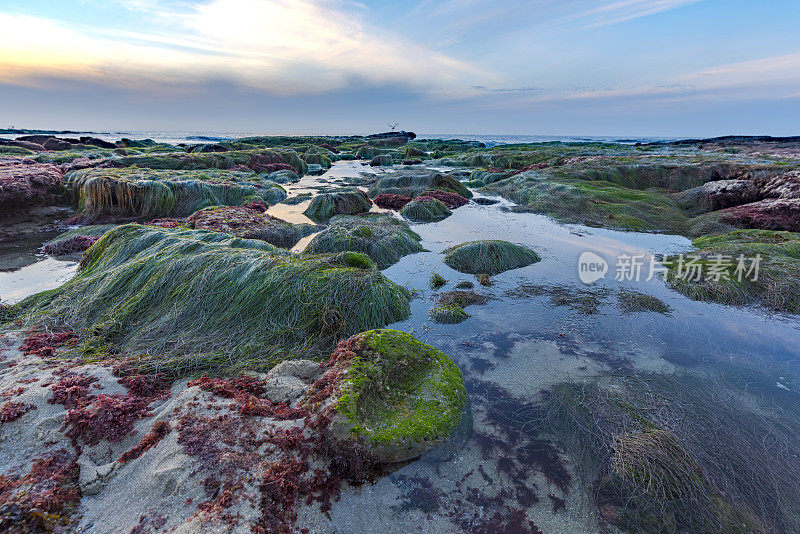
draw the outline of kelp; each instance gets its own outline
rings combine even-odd
[[[177,375],[201,371],[228,372],[243,368],[269,368],[283,359],[299,357],[318,357],[330,352],[337,339],[408,318],[412,292],[385,279],[366,255],[351,252],[319,255],[297,255],[260,241],[235,238],[225,234],[195,230],[167,229],[131,224],[112,229],[84,254],[78,274],[61,287],[32,296],[15,306],[11,312],[23,325],[52,330],[67,329],[82,333],[74,351],[85,358],[130,358],[146,369]]]
[[[446,249],[444,262],[453,269],[467,274],[484,274],[492,276],[508,270],[524,267],[539,262],[541,258],[533,251],[523,246],[500,240],[483,240],[463,243]]]
[[[404,256],[425,250],[420,244],[421,238],[403,222],[392,216],[383,214],[369,214],[365,215],[342,215],[333,217],[328,227],[313,238],[305,250],[306,253],[331,253],[349,251],[365,253],[375,262],[379,269],[384,269],[394,264]]]
[[[121,169],[86,169],[69,172],[66,176],[66,184],[79,211],[90,216],[108,216],[146,218],[187,216],[202,208],[218,205],[236,206],[260,200],[272,205],[287,197],[283,187],[252,173],[235,171],[206,170],[202,171],[177,171],[125,168]]]

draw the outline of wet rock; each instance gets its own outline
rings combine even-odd
[[[47,140],[43,145],[44,149],[58,151],[70,150],[74,148],[73,144],[65,140],[59,139],[54,137]]]
[[[372,206],[372,202],[364,192],[359,190],[343,190],[332,193],[325,193],[315,196],[312,200],[308,208],[304,211],[305,215],[315,222],[325,222],[335,215],[350,215],[368,212]]]
[[[380,194],[373,200],[378,207],[386,209],[399,210],[403,208],[407,204],[412,201],[412,198],[404,195],[384,194]]]
[[[791,171],[785,173],[756,181],[759,187],[761,195],[766,198],[780,198],[787,199],[800,198],[800,171]]]
[[[421,196],[416,198],[404,206],[400,213],[406,218],[414,222],[422,223],[427,222],[438,222],[450,216],[452,212],[444,202],[430,196]]]
[[[257,205],[233,207],[213,207],[199,210],[190,216],[186,223],[186,227],[194,229],[202,229],[227,233],[247,239],[258,239],[282,248],[291,248],[301,239],[319,230],[317,226],[309,224],[303,224],[295,225],[264,213]]]
[[[39,144],[27,141],[11,140],[0,139],[0,146],[12,146],[22,148],[33,151],[41,151],[45,150],[43,146]]]
[[[457,194],[468,199],[473,196],[472,192],[464,185],[451,175],[428,171],[408,168],[398,170],[398,171],[377,181],[369,190],[370,197],[376,197],[380,194],[391,194],[408,196],[412,198],[422,195],[429,191],[437,190]]]
[[[729,207],[748,203],[758,200],[760,196],[759,189],[753,181],[747,180],[732,179],[709,182],[699,187],[687,190],[673,195],[676,201],[691,213],[697,214],[724,209]]]
[[[16,207],[52,205],[63,203],[66,191],[64,187],[64,176],[58,167],[48,164],[38,164],[28,160],[5,160],[0,162],[0,206],[7,210]]]
[[[370,162],[370,166],[391,166],[393,163],[391,156],[387,155],[376,155]]]
[[[734,226],[745,228],[773,230],[785,230],[795,232],[800,232],[800,198],[780,198],[778,199],[766,199],[756,202],[730,208],[723,211],[722,220]]]
[[[335,403],[336,413],[330,424],[330,432],[338,441],[359,443],[380,463],[392,463],[416,458],[445,441],[461,422],[467,398],[461,372],[445,354],[405,333],[393,330],[374,330],[360,334],[340,343],[331,360],[330,367],[325,376],[340,377]]]
[[[117,144],[94,137],[84,136],[79,139],[81,144],[95,146],[100,148],[113,149],[117,148]]]

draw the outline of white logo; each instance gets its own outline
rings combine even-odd
[[[604,258],[593,252],[587,251],[579,255],[578,264],[578,274],[580,281],[586,284],[591,284],[604,277],[608,271],[608,264]]]

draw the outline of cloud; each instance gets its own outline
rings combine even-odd
[[[15,14],[0,14],[0,27],[3,37],[0,47],[0,82],[33,84],[45,77],[62,77],[94,81],[106,84],[130,84],[141,88],[210,79],[222,79],[280,94],[313,93],[340,89],[357,80],[369,84],[394,83],[448,94],[488,76],[472,66],[398,37],[366,26],[359,14],[364,8],[355,3],[324,0],[216,0],[206,3],[186,3],[185,9],[176,12],[166,1],[140,0],[127,7],[145,19],[156,17],[167,29],[157,31],[148,24],[126,31],[62,24],[54,20]]]
[[[560,22],[565,23],[582,23],[590,27],[608,26],[640,18],[699,2],[703,0],[620,0],[609,2],[602,2],[596,7],[564,17]]]

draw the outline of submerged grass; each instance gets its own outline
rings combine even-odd
[[[453,269],[467,274],[486,274],[492,276],[508,270],[524,267],[538,262],[542,259],[533,251],[525,247],[501,240],[483,240],[463,243],[446,249],[444,262]]]
[[[731,385],[720,378],[680,374],[672,375],[631,372],[608,376],[593,384],[561,383],[546,391],[536,419],[570,455],[582,479],[593,485],[594,498],[604,521],[624,530],[639,532],[795,532],[800,525],[796,504],[800,498],[800,482],[795,475],[800,466],[800,423],[795,414],[776,411],[767,405],[756,407]]]
[[[400,212],[402,216],[413,222],[421,223],[430,222],[438,222],[450,216],[452,212],[445,203],[432,197],[423,196],[419,197],[404,205]]]
[[[110,230],[84,255],[78,275],[60,288],[35,295],[16,305],[11,313],[24,324],[53,330],[70,329],[81,333],[77,350],[88,359],[134,357],[142,367],[178,375],[200,371],[229,372],[246,367],[268,368],[285,358],[321,356],[340,338],[408,318],[412,292],[391,282],[378,272],[367,255],[349,252],[323,255],[297,255],[260,241],[233,238],[225,234],[193,230],[163,229],[130,224]]]
[[[69,172],[66,176],[66,184],[72,195],[74,203],[81,212],[91,216],[108,216],[150,218],[173,216],[178,217],[187,216],[202,208],[219,205],[235,206],[258,201],[274,204],[286,198],[286,192],[282,187],[260,176],[247,172],[214,170],[190,171],[155,170],[132,168],[118,169],[87,169]]]
[[[384,269],[394,264],[404,256],[425,250],[420,244],[421,238],[404,223],[391,215],[381,214],[341,215],[332,218],[328,227],[313,238],[305,250],[306,253],[328,253],[350,251],[367,254],[376,264],[379,269]]]

